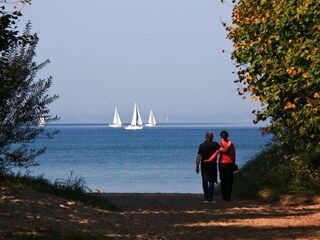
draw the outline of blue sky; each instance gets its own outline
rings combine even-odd
[[[51,105],[51,113],[59,115],[62,123],[109,123],[113,120],[114,107],[118,108],[122,122],[130,122],[134,105],[137,101],[144,123],[146,122],[151,108],[158,122],[164,122],[168,116],[170,122],[238,123],[245,123],[252,125],[253,116],[251,112],[256,106],[248,100],[243,100],[236,92],[237,85],[233,82],[236,77],[232,73],[235,69],[228,53],[222,53],[223,49],[230,52],[232,48],[231,42],[225,38],[227,33],[221,24],[221,20],[230,22],[232,7],[224,4],[217,0],[100,0],[93,1],[56,0],[33,0],[32,5],[23,7],[23,17],[21,24],[31,19],[33,32],[37,32],[40,39],[37,50],[37,63],[49,58],[51,63],[39,73],[38,77],[53,76],[53,85],[49,92],[58,94],[60,98]]]

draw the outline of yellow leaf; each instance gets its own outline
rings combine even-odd
[[[257,101],[257,97],[253,96],[250,100],[252,102],[253,102]]]
[[[284,110],[289,109],[295,109],[296,107],[296,105],[291,103],[290,100],[288,103],[287,101],[286,107],[285,105]]]
[[[292,75],[296,75],[296,71],[295,71],[294,67],[289,67],[291,68],[287,68],[286,71],[287,73]]]
[[[251,78],[250,73],[247,73],[247,77],[246,78],[249,83],[252,79],[252,76]]]
[[[312,106],[312,104],[308,103],[308,104],[305,105],[309,107],[311,108]]]
[[[295,71],[294,69],[291,73],[292,76],[295,76],[297,73],[296,69]]]

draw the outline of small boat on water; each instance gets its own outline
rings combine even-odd
[[[148,123],[144,125],[146,126],[149,127],[155,127],[156,125],[156,121],[152,111],[151,109],[149,116]]]
[[[109,127],[118,128],[120,128],[122,125],[122,123],[118,113],[117,108],[115,108],[114,118],[112,124],[109,124]]]
[[[46,126],[46,122],[44,117],[40,117],[39,122],[39,126],[41,127],[45,127]]]
[[[143,125],[140,113],[136,103],[135,102],[134,108],[133,115],[131,123],[131,125],[126,126],[125,129],[128,130],[139,130],[143,129]]]

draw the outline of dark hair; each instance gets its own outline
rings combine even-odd
[[[207,132],[206,135],[206,139],[211,140],[212,142],[213,138],[213,133],[211,132]]]
[[[222,139],[227,140],[228,138],[228,132],[224,130],[222,132],[221,130],[220,136]]]

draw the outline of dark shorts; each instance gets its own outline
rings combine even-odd
[[[211,164],[207,166],[202,166],[201,169],[202,178],[206,181],[213,182],[217,182],[217,169],[216,164]]]

